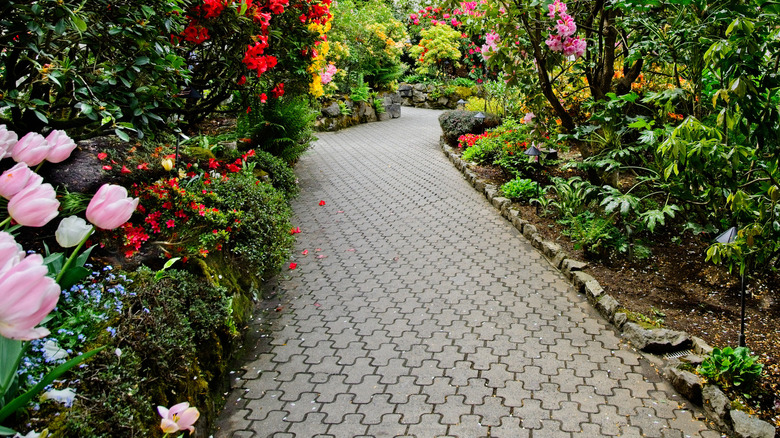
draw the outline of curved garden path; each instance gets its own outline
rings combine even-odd
[[[596,437],[600,436],[717,437],[663,380],[646,360],[625,345],[611,328],[481,195],[473,189],[443,155],[439,147],[438,111],[404,108],[402,118],[354,127],[337,133],[324,133],[297,166],[302,195],[294,202],[295,225],[300,227],[293,259],[298,269],[285,269],[277,285],[280,298],[253,325],[250,352],[242,371],[236,373],[226,407],[219,421],[215,437],[464,437]]]

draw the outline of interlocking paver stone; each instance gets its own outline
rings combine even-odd
[[[664,383],[654,377],[636,352],[621,343],[619,336],[484,197],[475,191],[439,150],[438,111],[404,108],[404,117],[320,135],[314,147],[302,157],[296,168],[302,193],[293,203],[294,225],[301,228],[292,257],[299,269],[282,272],[272,285],[284,310],[257,318],[250,329],[262,332],[262,343],[250,348],[214,434],[215,438],[311,437],[507,437],[606,436],[719,437]]]

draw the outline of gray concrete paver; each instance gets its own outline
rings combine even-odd
[[[664,382],[650,375],[640,356],[622,343],[616,333],[520,235],[447,161],[438,147],[437,111],[404,108],[404,118],[323,134],[296,167],[302,193],[294,203],[294,225],[301,228],[292,259],[299,269],[285,269],[276,282],[283,310],[259,315],[251,329],[265,332],[236,379],[214,438],[299,437],[408,437],[595,437],[600,436],[719,437]]]

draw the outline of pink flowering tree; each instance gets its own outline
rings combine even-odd
[[[607,93],[614,91],[621,95],[631,90],[631,83],[640,75],[643,62],[641,58],[630,62],[631,57],[624,45],[617,43],[627,40],[627,31],[622,30],[618,19],[623,11],[618,7],[610,7],[603,1],[566,3],[560,0],[549,2],[518,1],[511,3],[481,2],[476,4],[474,12],[464,20],[473,33],[484,32],[486,42],[481,51],[487,62],[504,70],[509,85],[530,84],[540,93],[565,130],[572,131],[575,127],[575,118],[568,110],[565,102],[567,95],[561,91],[567,80],[581,82],[595,100],[604,99]],[[621,56],[624,62],[624,74],[620,82],[613,84],[616,62]]]

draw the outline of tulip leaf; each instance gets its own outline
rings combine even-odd
[[[96,354],[106,347],[103,346],[92,350],[68,361],[54,369],[49,373],[37,384],[32,388],[20,396],[12,400],[0,410],[0,422],[16,411],[24,406],[36,395],[66,372],[77,365]]]
[[[2,426],[0,426],[0,436],[7,436],[14,435],[16,432],[13,430],[9,428]]]
[[[76,262],[76,266],[77,266],[81,267],[85,265],[88,258],[91,252],[97,245],[92,245],[92,246],[88,248],[77,257]]]
[[[61,270],[64,264],[64,255],[61,253],[56,253],[48,255],[44,258],[43,263],[48,269],[50,275],[56,276]]]
[[[5,359],[0,362],[0,400],[8,390],[15,375],[22,356],[23,346],[22,341],[10,339],[0,336],[0,356]]]
[[[64,272],[59,281],[60,289],[68,289],[89,275],[91,271],[81,266],[77,266],[71,268]]]

